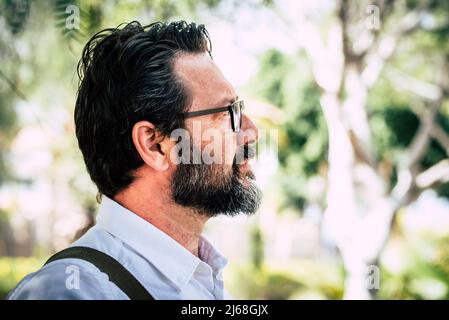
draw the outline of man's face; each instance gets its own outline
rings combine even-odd
[[[174,170],[172,180],[172,196],[174,201],[180,205],[196,209],[209,216],[215,216],[219,214],[234,215],[239,213],[250,214],[255,213],[260,205],[261,193],[254,182],[254,175],[247,160],[253,156],[255,144],[258,138],[257,129],[249,118],[243,114],[241,131],[237,133],[232,131],[229,111],[185,119],[185,125],[190,137],[190,163],[179,163]],[[187,89],[191,100],[190,112],[228,106],[237,99],[236,92],[206,52],[202,54],[185,54],[177,58],[175,62],[175,71],[178,77]],[[193,159],[195,153],[200,156],[200,163]]]

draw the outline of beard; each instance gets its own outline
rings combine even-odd
[[[260,205],[262,194],[260,190],[255,183],[255,177],[252,171],[241,173],[240,166],[235,157],[232,166],[224,164],[188,164],[180,163],[177,167],[173,175],[171,186],[173,199],[177,204],[194,209],[210,217],[214,217],[220,215],[234,216],[240,213],[242,214],[251,215],[257,211]]]

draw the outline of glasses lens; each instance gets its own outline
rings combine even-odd
[[[235,132],[239,132],[241,127],[242,121],[242,117],[243,101],[236,101],[236,102],[232,104],[233,115],[234,121],[234,126],[235,126],[234,130]]]

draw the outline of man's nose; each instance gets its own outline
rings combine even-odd
[[[241,145],[253,143],[256,143],[259,139],[259,134],[258,129],[256,126],[247,115],[243,114],[242,117],[242,125],[240,131],[238,135],[238,144]]]

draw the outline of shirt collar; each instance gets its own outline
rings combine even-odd
[[[227,258],[222,255],[204,236],[201,236],[199,240],[199,255],[202,261],[203,261],[210,265],[215,275],[216,274],[220,274],[223,268],[227,265],[228,261]]]
[[[182,289],[190,280],[199,264],[203,262],[209,264],[215,274],[221,274],[222,270],[227,263],[227,259],[203,236],[200,237],[199,246],[199,253],[201,260],[165,233],[153,225],[136,214],[127,209],[108,197],[103,196],[96,221],[98,226],[104,229],[124,242],[141,255],[153,265],[179,289]]]

